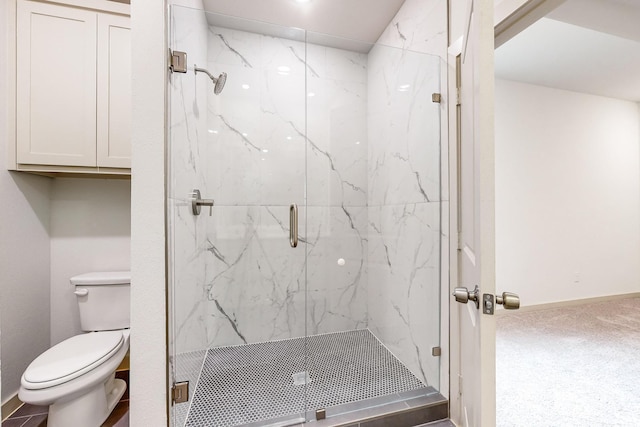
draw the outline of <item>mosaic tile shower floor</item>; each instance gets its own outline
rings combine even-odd
[[[221,427],[234,426],[263,421],[290,415],[302,416],[303,412],[408,391],[420,389],[426,387],[367,329],[359,330],[239,346],[214,348],[207,351],[186,421],[186,427]]]

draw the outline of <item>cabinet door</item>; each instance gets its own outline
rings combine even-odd
[[[19,0],[17,7],[17,163],[72,166],[96,166],[96,13],[55,5]]]
[[[115,15],[98,14],[98,46],[97,103],[97,162],[99,167],[115,167],[130,168],[131,145],[130,141],[131,131],[131,55],[129,18]]]

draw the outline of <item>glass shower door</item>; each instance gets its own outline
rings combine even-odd
[[[304,32],[267,25],[252,31],[241,30],[257,24],[176,6],[171,8],[171,50],[186,52],[187,73],[171,73],[170,92],[171,113],[170,122],[168,206],[171,307],[172,372],[174,381],[190,380],[189,402],[173,405],[173,425],[248,425],[269,419],[302,419],[306,386],[304,337],[306,332],[305,197],[305,56]],[[200,215],[193,215],[191,196],[196,187],[204,198],[213,200],[213,207],[203,206]],[[215,82],[220,90],[220,73],[226,73],[226,82],[219,94],[214,93]]]
[[[312,415],[318,410],[329,417],[369,405],[374,406],[437,394],[440,382],[440,359],[437,354],[440,346],[441,153],[440,137],[441,105],[432,101],[432,94],[440,92],[440,61],[438,57],[377,44],[369,45],[307,32],[307,137],[307,208],[308,366],[310,381],[307,392],[308,408]]]

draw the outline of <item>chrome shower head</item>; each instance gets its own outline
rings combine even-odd
[[[226,82],[227,76],[226,72],[221,73],[217,78],[212,75],[208,70],[202,68],[198,68],[197,65],[194,65],[194,69],[195,73],[202,72],[206,74],[210,78],[214,84],[214,92],[216,95],[221,93],[223,89]]]
[[[218,77],[218,78],[214,80],[214,92],[216,95],[221,93],[225,85],[227,77],[227,73],[226,72],[222,72]]]

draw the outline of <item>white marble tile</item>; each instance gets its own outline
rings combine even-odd
[[[208,322],[208,342],[210,346],[231,345],[281,339],[304,335],[304,272],[305,246],[303,241],[296,249],[289,247],[289,207],[256,207],[224,206],[217,208],[214,217],[210,220],[207,247],[207,271],[206,310]],[[298,231],[304,236],[304,226]]]
[[[220,49],[238,60],[239,56],[221,41],[218,33],[237,43],[238,53],[243,45],[248,57],[252,54],[252,43],[260,46],[250,69],[244,62],[233,64],[218,63],[215,56],[208,62],[211,68],[218,67],[228,73],[227,86],[221,96],[209,99],[209,138],[207,152],[209,166],[208,181],[217,204],[229,206],[268,205],[287,205],[294,202],[299,203],[304,194],[305,185],[304,181],[305,153],[304,141],[305,121],[305,90],[304,65],[298,55],[304,55],[303,45],[298,42],[218,28],[210,33],[210,44],[222,43]],[[287,62],[290,71],[280,73],[274,63]],[[248,39],[249,45],[243,44]]]
[[[223,65],[230,65],[248,68],[258,69],[262,66],[261,45],[260,41],[263,36],[253,33],[237,31],[219,27],[212,26],[208,28],[208,52],[207,54],[208,62]]]
[[[431,348],[439,345],[439,297],[440,293],[439,270],[440,265],[439,250],[439,203],[420,203],[416,204],[375,207],[370,208],[369,217],[368,309],[369,327],[376,336],[419,378],[429,384],[436,382],[439,375],[439,360],[431,356]]]
[[[348,205],[355,206],[365,206],[367,201],[367,165],[366,161],[367,145],[366,100],[366,86],[360,83],[313,79],[310,85],[316,96],[309,98],[307,129],[308,134],[307,171],[309,183],[308,196],[308,203],[313,206],[329,205],[334,206]]]
[[[327,48],[326,61],[326,73],[323,77],[328,79],[346,82],[351,82],[365,84],[367,83],[367,54],[339,49]]]
[[[187,73],[174,73],[170,75],[169,98],[171,114],[169,118],[168,165],[169,171],[167,212],[169,225],[169,276],[171,297],[172,329],[170,334],[174,350],[178,353],[206,349],[206,328],[202,301],[205,268],[203,255],[203,240],[206,235],[206,223],[192,214],[188,198],[194,188],[199,188],[206,194],[207,189],[205,171],[204,144],[206,140],[208,90],[201,90],[208,84],[193,73],[193,64],[197,62],[206,63],[207,53],[207,24],[203,11],[178,7],[172,7],[170,45],[173,50],[188,52],[188,66],[191,71]]]
[[[171,260],[169,272],[171,281],[172,303],[175,338],[175,348],[178,353],[198,350],[206,348],[206,322],[203,311],[203,291],[205,286],[204,249],[203,241],[206,234],[206,223],[193,215],[189,212],[191,208],[181,201],[172,200],[169,201],[171,208],[170,246],[169,259]]]
[[[371,205],[384,205],[438,201],[440,196],[440,105],[431,101],[432,93],[440,92],[440,80],[439,61],[436,57],[390,48],[376,46],[369,54],[368,132],[369,136],[369,191],[368,200]]]
[[[308,226],[307,246],[308,250],[307,261],[308,321],[307,332],[313,334],[359,329],[367,326],[367,207],[309,207],[307,216]]]
[[[386,29],[378,39],[378,43],[385,45],[436,55],[446,59],[447,49],[447,3],[440,0],[406,0],[404,4]]]

